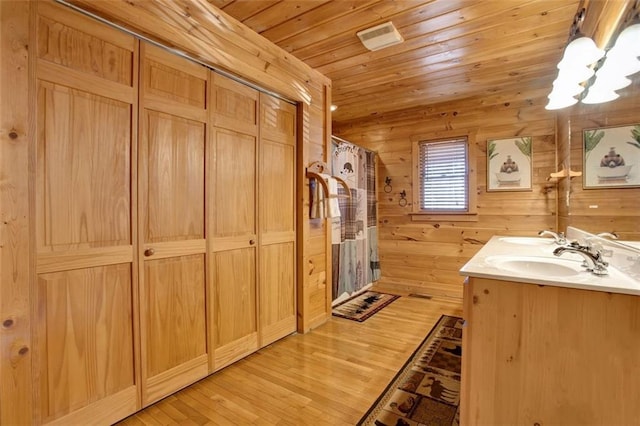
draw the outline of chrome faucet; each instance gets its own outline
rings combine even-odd
[[[556,248],[552,253],[556,256],[560,256],[565,253],[576,253],[580,255],[584,258],[583,266],[585,266],[587,271],[591,272],[596,275],[605,275],[609,273],[606,268],[609,263],[603,260],[601,252],[598,250],[592,250],[592,248],[588,246],[583,246],[576,243],[573,243],[569,245]]]
[[[616,240],[619,238],[617,234],[614,232],[604,232],[596,234],[596,236],[602,238],[606,238],[614,240]]]
[[[543,230],[538,232],[538,236],[542,236],[549,235],[553,237],[556,243],[556,244],[563,245],[567,243],[567,241],[563,232],[561,232],[557,233],[549,230]]]

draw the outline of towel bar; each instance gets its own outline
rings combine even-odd
[[[321,174],[309,171],[307,171],[306,174],[307,178],[311,178],[315,179],[322,185],[324,192],[326,198],[351,198],[351,193],[350,189],[347,184],[344,180],[340,178],[335,176],[330,176],[333,178],[343,187],[346,193],[345,195],[330,195],[328,186],[324,178]]]
[[[317,180],[323,186],[324,192],[326,198],[351,198],[351,192],[346,181],[336,176],[330,176],[333,178],[343,187],[346,193],[345,195],[330,195],[328,186],[324,178],[321,174],[328,170],[328,166],[324,162],[320,161],[315,161],[310,164],[306,170],[306,174],[307,178],[312,178]]]

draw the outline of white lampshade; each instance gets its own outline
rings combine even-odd
[[[553,83],[552,93],[548,96],[551,100],[552,97],[571,97],[579,94],[584,91],[584,87],[576,82],[566,79],[557,78]]]
[[[632,54],[635,56],[640,56],[640,23],[637,23],[626,28],[620,33],[615,43],[615,47],[626,50],[630,55]]]
[[[607,54],[604,67],[605,66],[610,69],[623,76],[628,76],[640,71],[640,60],[635,56],[631,54],[627,51],[621,48],[616,49],[617,44]]]
[[[565,67],[559,70],[557,80],[566,81],[570,81],[576,83],[580,83],[589,79],[594,75],[594,70],[586,66],[580,65],[570,67]]]
[[[616,99],[620,96],[616,92],[612,90],[608,90],[604,88],[599,88],[594,86],[589,89],[589,91],[584,99],[581,101],[586,104],[595,104],[608,102]]]
[[[552,92],[548,95],[549,101],[545,108],[549,110],[560,109],[573,105],[579,101],[574,97],[580,95],[585,89],[584,85],[592,84],[582,102],[586,104],[604,103],[617,99],[620,95],[615,91],[630,86],[632,81],[625,77],[640,71],[640,24],[633,24],[620,33],[614,47],[607,52],[605,61],[597,71],[595,81],[588,80],[594,75],[594,64],[602,58],[605,52],[597,47],[592,39],[583,36],[575,39],[567,45],[562,59],[557,66],[559,70],[557,78],[553,83]]]
[[[567,67],[572,68],[579,65],[587,66],[597,61],[604,56],[605,52],[597,47],[595,43],[591,38],[583,36],[575,39],[568,44],[566,48],[562,59],[558,65],[559,70]]]
[[[605,66],[598,70],[596,74],[596,80],[593,86],[595,87],[602,88],[608,90],[618,90],[626,87],[630,85],[632,81],[619,73],[613,67],[609,66],[605,63]]]
[[[566,96],[562,97],[559,96],[555,97],[549,99],[549,103],[544,108],[548,110],[552,110],[561,109],[575,104],[579,101],[575,98],[570,96]]]

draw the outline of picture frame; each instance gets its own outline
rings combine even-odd
[[[487,140],[487,192],[498,191],[532,191],[532,163],[533,149],[531,136],[524,136],[505,139],[493,139]]]
[[[583,189],[612,188],[629,188],[640,187],[640,123],[621,126],[583,129]]]

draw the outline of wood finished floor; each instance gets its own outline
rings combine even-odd
[[[214,374],[122,421],[120,425],[250,425],[355,425],[418,346],[442,314],[462,316],[462,302],[456,299],[438,298],[428,299],[402,296],[363,323],[334,317],[325,324],[306,334],[291,335]]]

